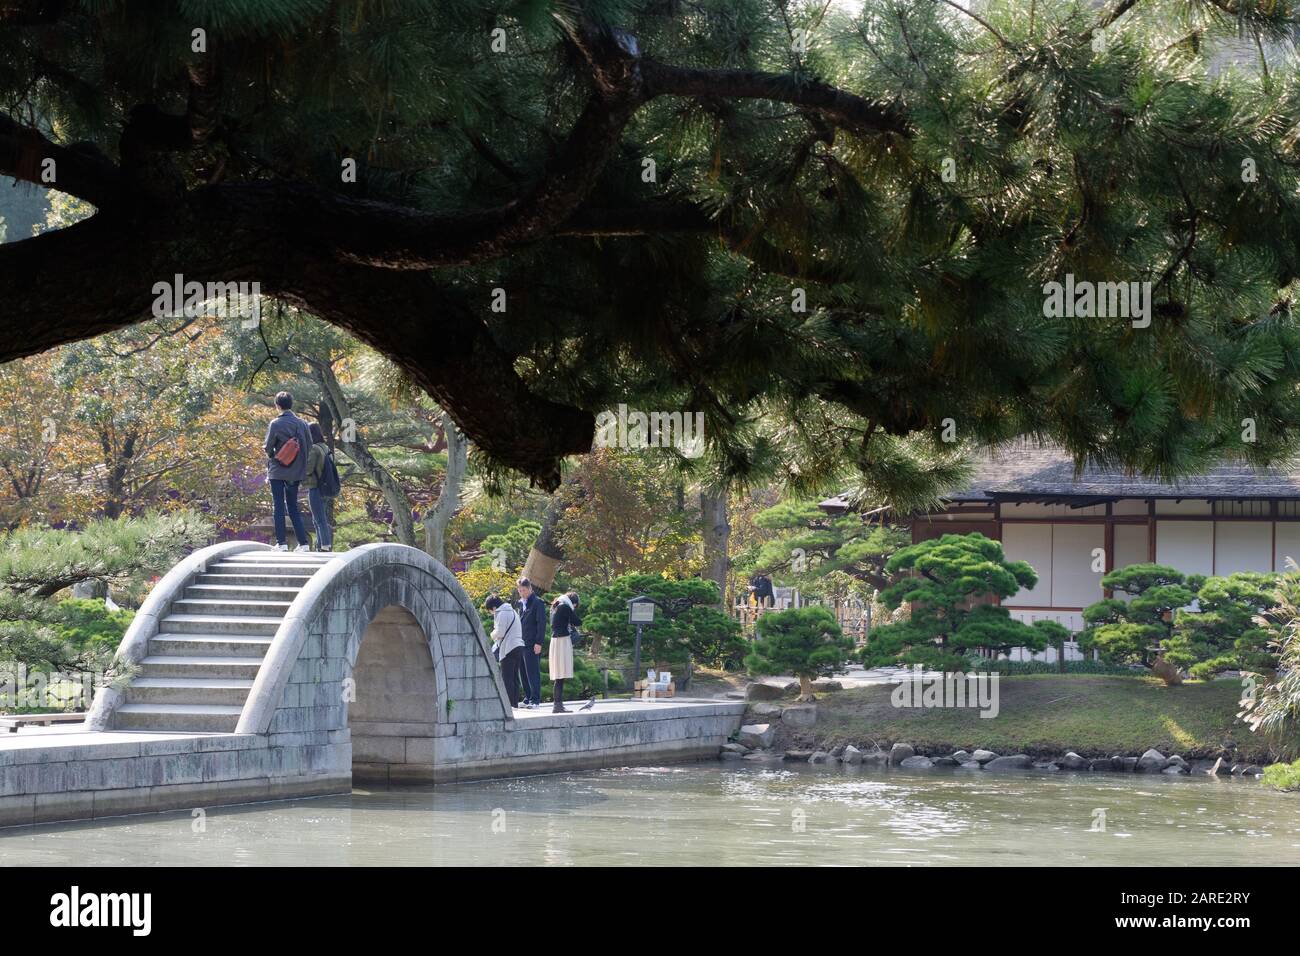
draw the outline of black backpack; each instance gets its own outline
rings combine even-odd
[[[324,455],[321,473],[318,479],[317,486],[320,495],[325,498],[333,498],[337,496],[341,488],[341,480],[331,453],[327,450]]]

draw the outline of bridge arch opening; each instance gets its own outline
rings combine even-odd
[[[352,744],[352,769],[354,780],[375,783],[395,783],[427,778],[431,744],[439,706],[435,669],[428,636],[411,611],[392,603],[378,611],[362,633],[352,674],[353,683],[348,704],[348,721]]]

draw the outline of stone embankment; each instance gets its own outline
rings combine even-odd
[[[1045,757],[1019,753],[1003,755],[988,749],[924,754],[908,742],[869,742],[839,743],[807,749],[777,748],[784,729],[805,733],[817,723],[817,704],[778,702],[798,687],[797,683],[784,686],[768,683],[753,683],[746,690],[746,717],[736,736],[723,747],[719,759],[764,762],[792,761],[817,765],[872,766],[914,770],[949,768],[965,771],[1124,772],[1173,775],[1200,774],[1258,778],[1264,771],[1259,765],[1224,758],[1187,760],[1176,754],[1167,756],[1152,746],[1139,755],[1112,754],[1087,757],[1072,750],[1060,755]],[[818,681],[813,688],[818,691],[840,690],[837,681]]]

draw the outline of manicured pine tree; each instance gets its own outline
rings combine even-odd
[[[1006,560],[1001,544],[978,533],[949,534],[904,548],[890,559],[885,569],[898,579],[879,595],[888,608],[896,609],[906,602],[910,607],[910,619],[872,630],[861,658],[870,665],[914,664],[945,671],[963,671],[971,669],[967,654],[978,649],[1005,652],[1016,646],[1041,651],[1052,635],[1049,630],[1013,620],[1006,609],[986,602],[1010,597],[1022,588],[1033,588],[1038,576],[1027,562]]]
[[[1155,564],[1137,564],[1114,570],[1103,576],[1101,583],[1103,589],[1128,595],[1128,599],[1108,598],[1092,604],[1082,612],[1087,627],[1080,633],[1080,647],[1086,651],[1098,650],[1104,660],[1114,663],[1134,663],[1153,667],[1162,659],[1166,644],[1173,635],[1175,611],[1193,602],[1204,576],[1188,576],[1174,568]],[[1167,682],[1177,682],[1177,672],[1167,663],[1161,666]]]
[[[1238,572],[1225,577],[1209,577],[1196,592],[1195,610],[1185,609],[1176,612],[1174,633],[1164,644],[1166,658],[1174,665],[1188,669],[1193,677],[1207,679],[1224,670],[1239,670],[1258,674],[1271,673],[1277,666],[1275,643],[1279,634],[1270,616],[1278,604],[1278,575],[1254,572]]]
[[[745,659],[745,666],[755,675],[795,675],[800,681],[799,701],[813,701],[812,681],[821,676],[828,676],[844,664],[853,648],[853,640],[843,635],[833,614],[824,607],[812,606],[762,614],[756,624],[756,636],[750,653]]]

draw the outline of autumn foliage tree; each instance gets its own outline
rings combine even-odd
[[[72,450],[67,443],[58,441],[56,389],[50,372],[57,355],[46,353],[29,359],[0,365],[0,491],[0,527],[11,529],[24,524],[47,522],[60,515],[69,492],[75,489],[71,468]]]
[[[622,575],[637,572],[683,577],[694,575],[699,570],[699,514],[677,498],[681,480],[669,470],[669,462],[659,457],[659,450],[631,451],[599,448],[578,461],[573,481],[566,485],[564,504],[556,533],[566,557],[565,573],[606,586]]]

